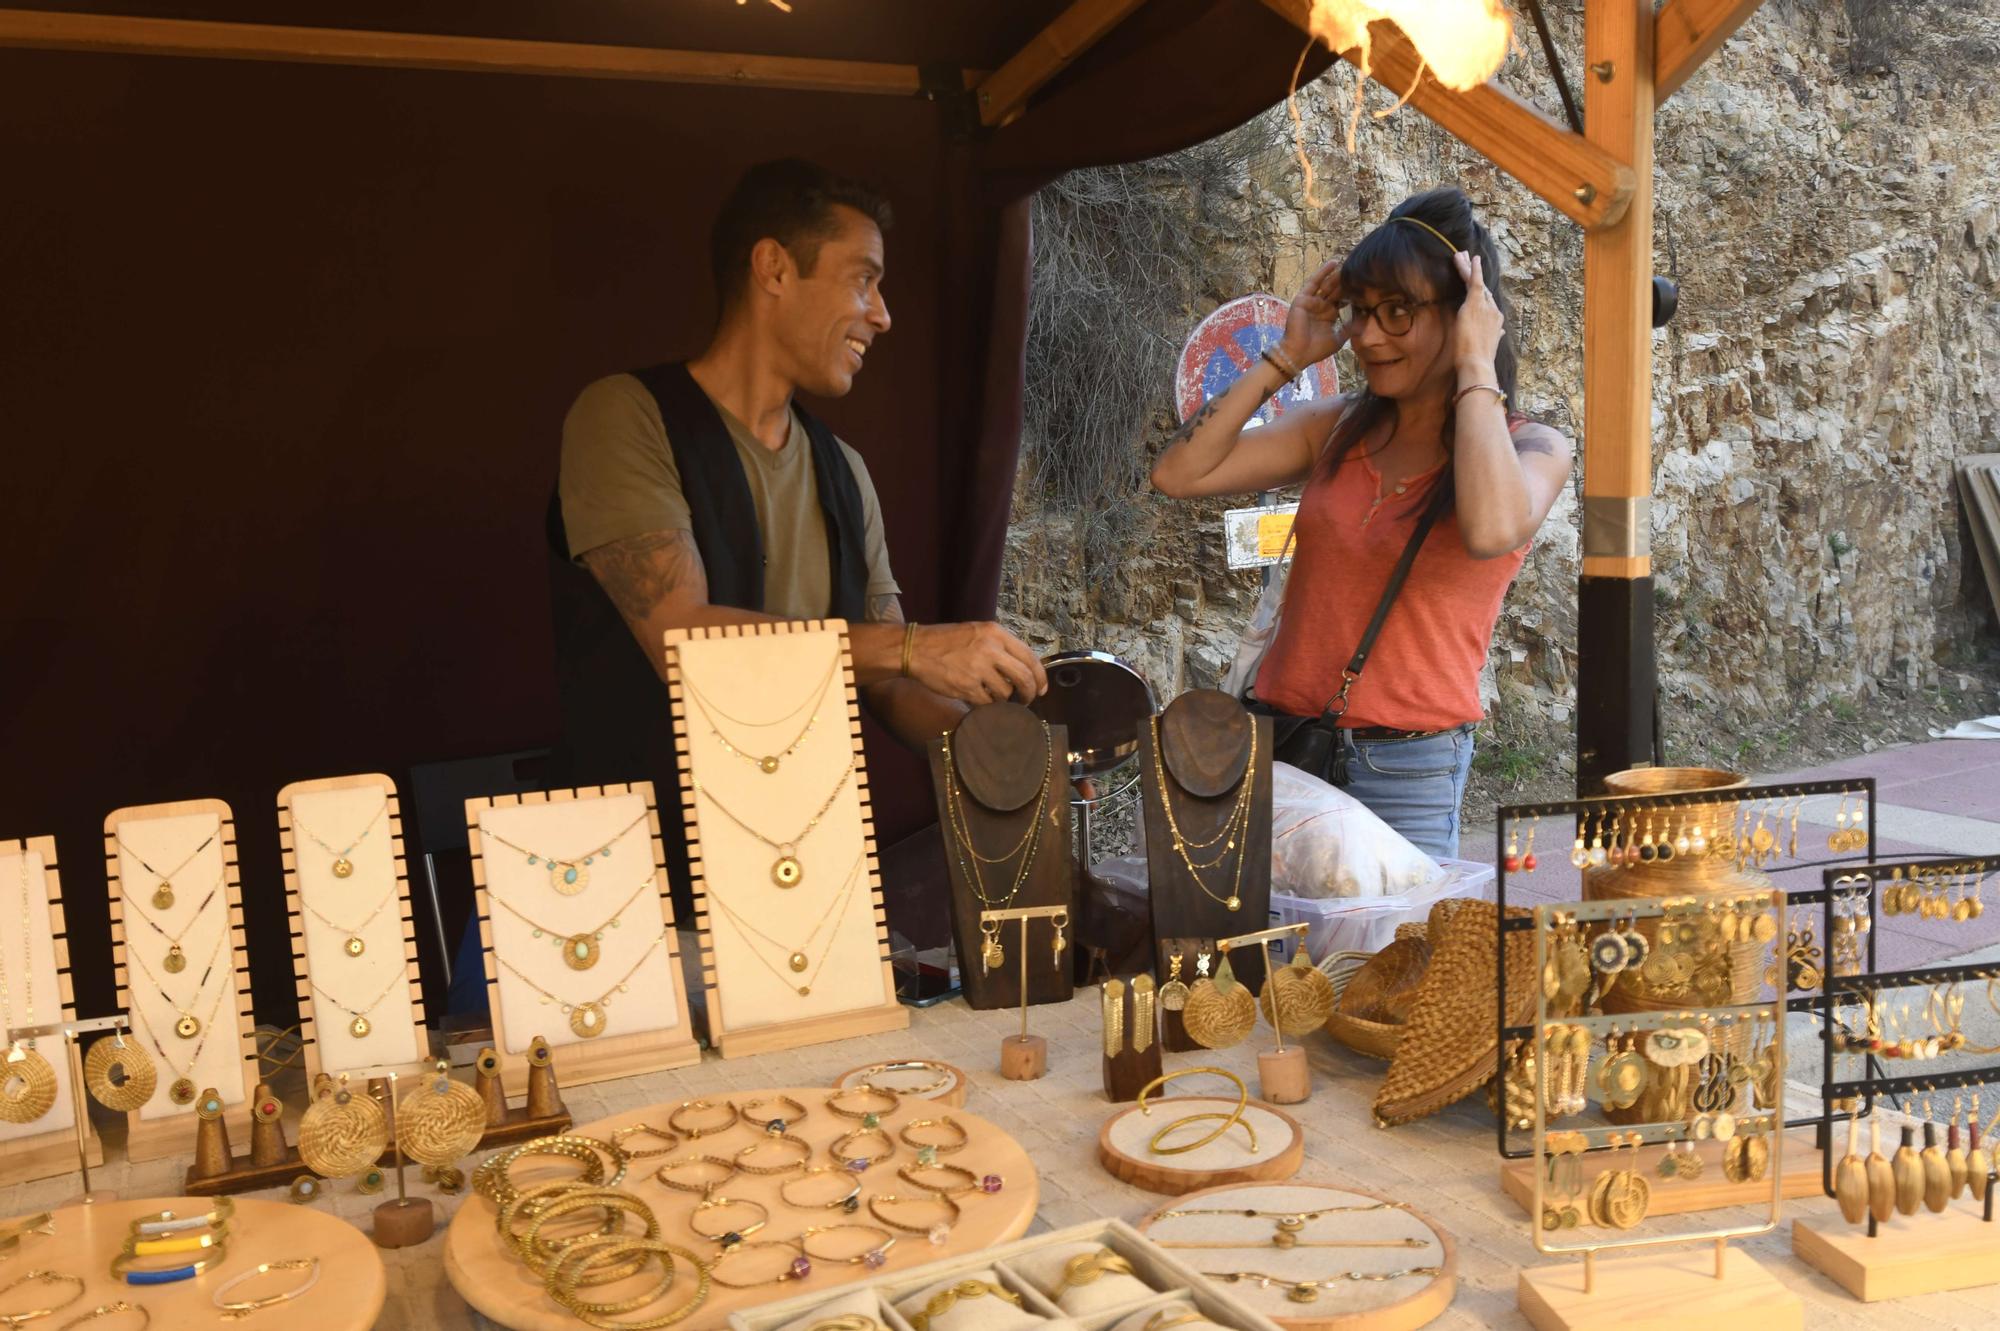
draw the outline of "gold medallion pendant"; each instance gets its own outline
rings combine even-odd
[[[761,758],[758,763],[760,770],[766,774],[774,774],[779,770],[780,760],[778,756],[768,755]]]
[[[344,944],[344,951],[351,957],[361,957],[365,952],[365,942],[358,937],[349,937]]]
[[[802,973],[808,968],[808,958],[803,952],[795,951],[789,956],[789,965],[791,970],[796,973]]]
[[[548,862],[550,887],[561,895],[575,895],[585,890],[591,880],[587,861],[582,863],[552,860]]]
[[[570,969],[580,971],[591,969],[596,965],[600,954],[598,934],[584,933],[570,936],[562,944],[563,959]]]
[[[341,857],[334,860],[331,867],[331,872],[336,879],[347,879],[353,874],[353,866],[350,860]]]
[[[349,1026],[350,1034],[357,1039],[368,1037],[372,1030],[372,1025],[366,1017],[357,1015],[351,1022]]]
[[[1241,906],[1241,902],[1240,897],[1233,895],[1226,899],[1225,905],[1227,909],[1232,912],[1238,911]]]
[[[176,1022],[174,1028],[175,1034],[181,1039],[193,1039],[201,1032],[201,1022],[191,1014],[185,1013]]]
[[[170,883],[163,880],[152,896],[151,903],[155,910],[166,910],[171,908],[175,901],[175,896]]]
[[[176,1106],[185,1106],[192,1103],[196,1096],[196,1087],[190,1078],[184,1076],[175,1080],[169,1087],[169,1098]]]
[[[570,1017],[570,1025],[573,1032],[581,1038],[594,1038],[602,1033],[605,1025],[605,1020],[602,1008],[597,1003],[587,1003],[576,1006],[572,1011]]]
[[[182,948],[177,944],[172,944],[162,963],[163,967],[168,973],[178,973],[185,969],[186,961]]]
[[[801,862],[788,850],[773,864],[771,875],[773,882],[783,888],[791,888],[796,886],[803,880],[803,870]]]

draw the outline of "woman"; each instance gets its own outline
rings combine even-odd
[[[1478,681],[1504,596],[1570,470],[1572,449],[1562,434],[1509,411],[1518,360],[1506,326],[1497,249],[1463,192],[1447,187],[1407,199],[1345,258],[1314,273],[1290,307],[1283,339],[1259,364],[1190,419],[1156,461],[1152,484],[1173,497],[1247,494],[1304,483],[1284,612],[1253,686],[1254,701],[1277,714],[1280,758],[1314,717],[1337,729],[1321,775],[1345,787],[1417,846],[1435,856],[1455,856],[1479,706]],[[1366,382],[1359,391],[1290,410],[1273,424],[1246,431],[1244,424],[1279,387],[1344,346],[1352,346]],[[1427,517],[1430,522],[1360,674],[1352,674],[1357,649],[1400,559]]]

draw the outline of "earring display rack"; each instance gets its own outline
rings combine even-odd
[[[1794,1253],[1864,1302],[2000,1283],[2000,1231],[1992,1223],[1999,1189],[1991,1161],[1992,1132],[1979,1137],[1980,1101],[1975,1094],[1965,1153],[1955,1107],[1947,1134],[1939,1134],[1930,1097],[2000,1084],[2000,1047],[1968,1045],[1960,1024],[1960,986],[2000,983],[2000,962],[1946,964],[1898,970],[1875,969],[1874,928],[1868,928],[1866,972],[1829,978],[1817,1001],[1822,1033],[1821,1122],[1829,1141],[1842,1120],[1857,1137],[1860,1119],[1870,1120],[1870,1158],[1864,1163],[1853,1143],[1837,1168],[1833,1149],[1826,1152],[1821,1185],[1826,1196],[1863,1209],[1861,1218],[1799,1219],[1793,1224]],[[1829,936],[1860,921],[1907,913],[1964,921],[1982,912],[1985,879],[2000,870],[1999,856],[1906,859],[1824,871],[1823,920]],[[1899,1148],[1878,1182],[1897,1185],[1893,1207],[1874,1196],[1878,1098],[1902,1110],[1919,1095],[1923,1097],[1923,1151],[1907,1161]],[[1904,1029],[1901,1004],[1888,1022],[1880,1016],[1890,994],[1920,987],[1931,990],[1921,1015]],[[1903,1129],[1905,1149],[1916,1150],[1916,1115]],[[1858,1004],[1862,1009],[1859,1025],[1842,1014]],[[1893,897],[1905,896],[1922,908],[1908,911]],[[1975,1179],[1973,1157],[1986,1164],[1983,1176]],[[1891,1075],[1891,1062],[1914,1070]]]
[[[1530,1230],[1538,1253],[1583,1257],[1581,1268],[1568,1264],[1521,1271],[1516,1294],[1521,1311],[1540,1329],[1629,1324],[1631,1297],[1641,1290],[1690,1325],[1706,1316],[1752,1317],[1761,1325],[1796,1326],[1802,1321],[1802,1303],[1744,1253],[1729,1254],[1729,1241],[1772,1232],[1779,1223],[1783,1200],[1784,993],[1763,1002],[1707,1004],[1674,1011],[1554,1011],[1550,986],[1537,983],[1530,1039],[1537,1054],[1533,1099],[1534,1200]],[[1641,1145],[1689,1143],[1720,1135],[1742,1159],[1761,1140],[1769,1151],[1762,1170],[1768,1212],[1761,1221],[1672,1233],[1648,1232],[1570,1242],[1550,1237],[1568,1232],[1632,1231],[1650,1214],[1652,1186],[1635,1167],[1601,1173],[1585,1193],[1578,1158],[1592,1152],[1629,1153],[1636,1164]],[[1641,898],[1537,905],[1530,918],[1537,976],[1559,973],[1559,950],[1572,947],[1582,926],[1604,925],[1596,943],[1631,937],[1638,921],[1703,932],[1731,921],[1784,920],[1786,895],[1778,889],[1750,889],[1695,897]],[[1550,1120],[1591,1108],[1583,1092],[1599,1038],[1606,1044],[1595,1081],[1609,1087],[1617,1063],[1640,1059],[1638,1036],[1644,1036],[1643,1075],[1677,1076],[1697,1086],[1687,1118],[1633,1124],[1597,1122],[1551,1129]],[[1763,1029],[1770,1030],[1763,1102],[1743,1096],[1754,1076],[1737,1079],[1731,1063],[1750,1064],[1724,1048],[1738,1031]],[[1601,1255],[1712,1243],[1713,1271],[1685,1260],[1686,1254],[1651,1253],[1601,1262]]]
[[[31,856],[40,861],[39,875],[28,862],[29,912],[29,937],[16,941],[0,929],[0,946],[9,949],[9,958],[20,955],[18,948],[39,959],[35,925],[45,922],[47,931],[40,941],[47,946],[52,967],[36,966],[38,982],[54,982],[48,990],[56,999],[45,1011],[56,1014],[55,1024],[73,1023],[76,1018],[68,934],[54,836],[0,841],[0,861]],[[49,1057],[52,1050],[42,1051],[58,1077],[57,1097],[47,1113],[30,1125],[0,1124],[0,1183],[20,1182],[64,1174],[77,1166],[76,1098],[84,1092],[66,1048],[61,1057]],[[93,1127],[87,1129],[83,1145],[87,1164],[102,1164],[104,1148]],[[13,1043],[12,1034],[0,1029],[0,1058]],[[39,887],[46,911],[33,910],[33,889]],[[13,884],[0,872],[0,894]],[[19,1006],[19,1015],[26,1016],[25,1006]]]
[[[1050,947],[1051,963],[1059,968],[1062,964],[1062,953],[1067,947],[1065,932],[1070,920],[1069,906],[1051,905],[983,911],[978,918],[982,935],[988,934],[987,925],[996,927],[991,937],[997,939],[999,930],[1011,922],[1019,922],[1018,953],[1021,1028],[1019,1033],[1002,1038],[999,1070],[1007,1080],[1033,1080],[1045,1075],[1047,1068],[1047,1043],[1044,1037],[1031,1034],[1028,1029],[1029,991],[1029,924],[1031,920],[1049,919],[1053,927],[1053,940]],[[997,942],[988,942],[982,952],[982,966],[988,952],[998,949]]]
[[[1266,984],[1257,996],[1258,1013],[1269,1025],[1276,1042],[1271,1049],[1258,1052],[1260,1097],[1269,1103],[1284,1104],[1301,1103],[1311,1096],[1310,1068],[1302,1044],[1287,1045],[1280,1019],[1281,986],[1276,978],[1282,968],[1271,965],[1267,948],[1271,941],[1289,938],[1296,947],[1304,947],[1309,925],[1301,923],[1280,926],[1217,940],[1217,950],[1225,956],[1240,948],[1252,948],[1262,958]]]

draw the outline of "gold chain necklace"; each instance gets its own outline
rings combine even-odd
[[[783,888],[797,887],[803,880],[803,866],[797,856],[797,847],[815,828],[845,787],[855,771],[854,759],[851,755],[832,791],[803,829],[786,841],[776,841],[751,827],[719,801],[698,779],[690,779],[697,796],[703,796],[740,829],[764,844],[779,852],[779,858],[771,865],[772,882]]]
[[[571,1030],[581,1038],[594,1038],[603,1033],[607,1020],[605,1012],[613,993],[626,993],[629,980],[660,945],[665,936],[664,928],[624,977],[593,1000],[578,1004],[568,1003],[551,993],[503,958],[499,958],[501,966],[538,993],[544,1003],[558,1004],[562,1012],[569,1017]]]
[[[163,969],[170,973],[178,974],[186,968],[186,957],[181,945],[182,940],[201,918],[221,887],[226,873],[226,867],[218,873],[216,882],[178,933],[171,933],[138,908],[137,902],[128,898],[124,903],[126,908],[169,942],[169,949],[162,962]]]
[[[962,809],[962,793],[955,769],[949,736],[945,737],[942,755],[947,810],[955,849],[963,871],[978,900],[989,910],[1007,907],[1016,899],[1030,872],[1038,850],[1043,813],[1047,810],[1050,790],[1049,774],[1052,740],[1048,725],[1044,720],[1042,727],[1045,749],[1034,817],[1026,833],[1014,847],[997,859],[981,855],[974,843]],[[1004,897],[994,897],[987,890],[978,864],[1001,864],[1021,855],[1010,889]]]
[[[768,936],[744,920],[715,891],[708,892],[708,899],[741,931],[789,953],[787,964],[794,975],[805,973],[810,963],[808,951],[823,928],[842,919],[853,896],[866,855],[865,849],[850,870],[837,905],[826,913],[798,949],[787,949],[785,944]],[[754,946],[748,949],[780,981],[795,988],[801,997],[807,997],[832,952],[832,937],[830,934],[827,947],[804,984],[788,978],[773,962]]]
[[[133,1011],[162,1060],[177,1076],[169,1087],[169,1098],[176,1106],[185,1106],[193,1102],[197,1094],[197,1088],[189,1075],[198,1063],[224,996],[229,992],[229,985],[219,987],[206,1020],[199,1024],[201,1033],[185,1066],[178,1065],[169,1055],[153,1029],[143,1009],[134,1004]],[[193,1021],[192,1017],[184,1014],[182,1021]]]
[[[353,1017],[348,1027],[350,1035],[357,1039],[366,1038],[372,1031],[373,1027],[367,1016],[399,983],[407,981],[407,973],[400,967],[388,984],[365,1008],[357,1009],[346,1004],[329,993],[315,979],[312,983],[314,990],[338,1008]]]
[[[353,864],[348,857],[355,848],[365,841],[386,810],[388,801],[386,794],[382,803],[360,833],[342,849],[336,850],[302,823],[295,808],[291,815],[293,827],[334,857],[329,870],[336,879],[347,879],[353,872]]]
[[[347,935],[342,945],[342,949],[348,957],[359,958],[365,953],[366,947],[361,935],[373,921],[398,895],[398,884],[392,879],[391,885],[382,900],[359,924],[351,929],[345,928],[327,917],[301,895],[301,899],[310,914],[329,929]]]
[[[219,833],[212,833],[192,851],[172,870],[165,874],[159,872],[125,842],[121,831],[114,834],[116,840],[121,849],[132,856],[146,871],[160,880],[151,899],[155,910],[169,910],[174,902],[172,879],[198,855],[214,842]]]
[[[620,927],[622,915],[647,888],[655,885],[655,869],[649,867],[647,876],[609,918],[594,929],[576,933],[569,933],[537,922],[489,889],[490,899],[530,927],[533,938],[554,937],[569,969],[581,971],[593,968],[599,960],[605,930]]]
[[[175,1001],[145,963],[139,953],[128,946],[128,957],[139,964],[141,970],[166,1001],[181,1014],[174,1027],[175,1034],[182,1039],[193,1039],[203,1031],[204,1025],[192,1016],[192,1006],[198,1001],[201,990],[206,987],[220,953],[223,941],[229,936],[230,931],[226,923],[218,932],[215,946],[188,1005],[183,1005]]]
[[[1224,847],[1217,857],[1198,866],[1186,851],[1188,843],[1179,826],[1162,754],[1162,740],[1158,717],[1156,713],[1151,719],[1155,774],[1161,802],[1169,827],[1174,848],[1197,886],[1204,894],[1234,912],[1241,908],[1240,886],[1243,867],[1248,853],[1247,834],[1256,770],[1258,733],[1254,717],[1251,721],[1249,757],[1231,809],[1218,834],[1206,841],[1192,843],[1202,849],[1226,838]],[[1236,851],[1236,861],[1229,896],[1220,896],[1208,886],[1201,871],[1224,863],[1231,853]]]
[[[683,666],[682,679],[688,694],[707,723],[711,734],[728,753],[751,764],[767,775],[777,773],[783,759],[792,755],[818,722],[819,714],[817,708],[787,746],[774,753],[756,755],[739,747],[722,734],[716,722],[717,716],[748,729],[768,729],[789,721],[805,708],[823,700],[842,656],[837,646],[826,673],[804,700],[776,719],[768,721],[753,721],[733,716],[716,705],[697,688]]]
[[[485,837],[525,856],[528,866],[547,866],[551,888],[563,896],[580,894],[590,882],[589,866],[597,859],[610,857],[612,848],[635,828],[647,820],[650,811],[643,811],[637,818],[595,850],[574,858],[559,858],[525,848],[486,828],[482,817],[482,833]]]

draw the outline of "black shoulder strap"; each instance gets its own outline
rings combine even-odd
[[[1344,670],[1340,688],[1323,709],[1323,716],[1337,718],[1345,713],[1349,690],[1361,674],[1381,629],[1409,574],[1420,549],[1441,511],[1437,505],[1427,505],[1390,575],[1379,602],[1357,645],[1355,652]]]

